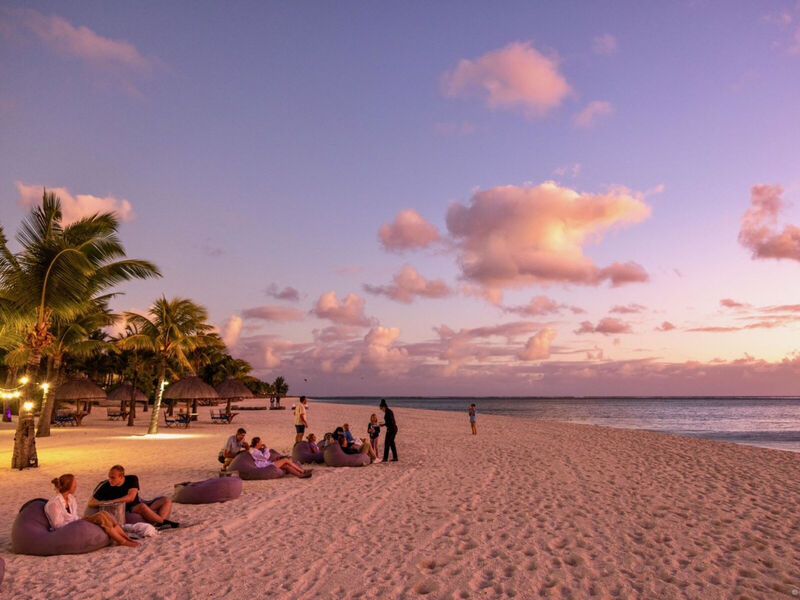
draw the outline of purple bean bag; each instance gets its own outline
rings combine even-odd
[[[184,504],[203,504],[229,501],[237,498],[241,495],[242,489],[242,480],[237,477],[220,477],[198,482],[190,482],[185,485],[176,492],[173,497],[174,502]]]
[[[49,522],[44,510],[46,499],[35,499],[23,504],[14,521],[11,533],[11,549],[13,553],[44,556],[85,553],[94,551],[109,545],[111,541],[103,529],[96,525],[82,520],[72,522],[56,530],[51,531]]]
[[[353,454],[348,454],[344,452],[339,444],[334,442],[325,447],[323,452],[325,464],[332,467],[358,467],[367,465],[371,463],[371,459],[368,455],[363,453]]]
[[[257,468],[253,458],[249,452],[241,452],[233,459],[228,468],[229,471],[237,471],[241,479],[246,480],[264,480],[280,478],[284,476],[285,472],[274,465],[270,465],[266,467]],[[280,455],[272,450],[270,452],[273,461]]]
[[[302,441],[295,444],[292,451],[292,460],[301,464],[312,463],[317,463],[321,464],[324,463],[324,456],[321,450],[315,453],[310,450],[309,442],[305,441]]]

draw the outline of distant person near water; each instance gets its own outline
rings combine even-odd
[[[301,396],[298,403],[295,408],[295,426],[296,430],[295,443],[300,443],[303,439],[305,430],[308,425],[306,409],[307,400],[305,396]]]
[[[383,462],[387,462],[390,448],[393,456],[392,461],[396,461],[398,460],[395,440],[398,429],[393,412],[387,405],[385,398],[380,401],[379,407],[384,413],[384,422],[379,425],[386,426],[386,434],[384,442],[384,449]]]
[[[477,436],[476,412],[476,406],[473,402],[469,408],[469,421],[471,426],[472,434]]]

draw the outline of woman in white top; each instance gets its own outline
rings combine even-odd
[[[287,457],[281,457],[274,460],[270,460],[270,451],[260,437],[254,437],[251,442],[250,448],[250,452],[257,468],[268,467],[266,466],[274,465],[287,473],[303,478],[312,476],[312,469],[305,470],[299,466]]]
[[[76,478],[71,474],[65,474],[51,481],[58,493],[55,497],[49,500],[45,506],[45,513],[53,529],[58,529],[74,521],[81,520],[77,508],[77,503],[74,495],[77,485]],[[131,547],[136,547],[140,545],[130,538],[109,513],[101,510],[94,514],[81,519],[100,526],[110,538],[119,544]]]

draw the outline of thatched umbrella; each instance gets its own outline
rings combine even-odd
[[[126,406],[130,401],[131,392],[132,388],[132,384],[127,381],[108,393],[107,397],[109,401],[119,402],[122,407]],[[137,388],[135,395],[135,402],[138,402],[146,404],[148,403],[148,398],[142,391]]]
[[[91,413],[91,403],[94,401],[105,400],[107,397],[106,392],[89,380],[84,378],[70,380],[64,383],[57,388],[55,392],[55,398],[56,402],[70,401],[76,403],[76,409],[80,408],[78,402],[84,401],[87,413]]]
[[[218,400],[219,396],[213,387],[207,384],[196,376],[191,376],[180,380],[168,386],[164,393],[164,398],[170,401],[170,409],[175,401],[186,401],[187,407],[187,413],[189,413],[189,404],[192,403],[192,412],[196,412],[198,400],[211,401]]]
[[[230,415],[231,409],[231,404],[232,400],[239,400],[254,397],[253,393],[241,382],[231,377],[227,377],[221,384],[214,386],[220,398],[227,400],[226,407],[226,413]]]

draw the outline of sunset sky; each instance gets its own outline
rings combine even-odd
[[[67,221],[100,210],[116,210],[129,255],[158,263],[165,277],[127,285],[115,309],[144,311],[158,295],[189,297],[205,305],[234,355],[250,361],[259,378],[287,377],[293,393],[320,395],[576,395],[798,394],[800,383],[800,2],[713,2],[700,0],[658,5],[638,2],[480,3],[197,3],[13,2],[0,5],[0,219],[9,235],[46,187],[59,193]]]

